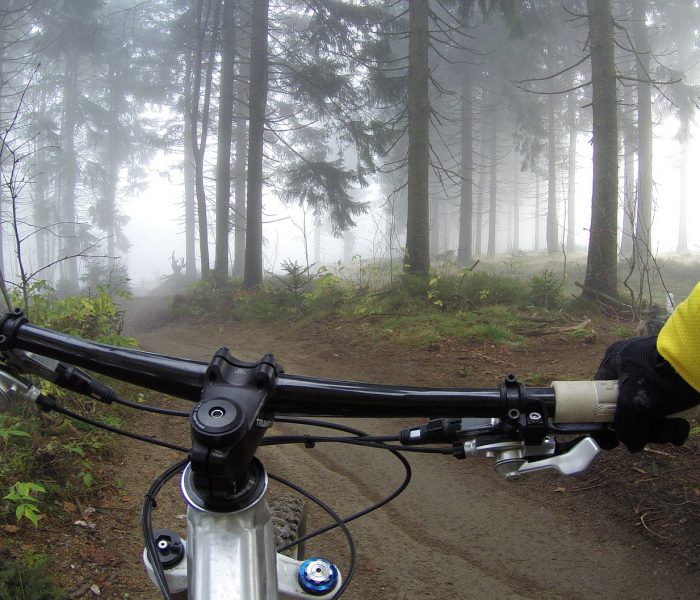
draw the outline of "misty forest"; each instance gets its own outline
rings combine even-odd
[[[605,354],[619,340],[655,334],[700,278],[700,130],[700,0],[0,0],[0,322],[0,419],[0,599],[160,599],[143,570],[142,522],[148,540],[149,507],[174,461],[188,455],[213,473],[200,479],[215,493],[215,512],[239,495],[255,499],[239,520],[267,520],[258,474],[243,487],[236,448],[244,446],[245,464],[269,427],[260,455],[270,469],[269,496],[291,495],[310,534],[285,546],[337,561],[345,586],[359,564],[347,599],[694,598],[700,584],[700,411],[688,416],[683,441],[655,420],[686,397],[648,337],[640,356],[632,343]],[[596,407],[596,423],[555,422],[553,381],[591,381],[605,355],[608,366],[629,358],[627,418],[679,445],[618,446],[609,398]],[[175,478],[157,499],[156,528],[192,529]],[[507,483],[499,477],[558,465],[559,453],[585,449],[574,461],[583,470],[598,450],[589,432],[606,451],[578,478],[542,472]],[[208,535],[189,545],[181,573],[192,555],[241,554],[224,569],[228,574],[255,554]],[[44,378],[36,412],[14,399],[28,395],[26,379],[4,378],[17,370]],[[65,359],[56,330],[110,346],[79,345],[81,362]],[[199,442],[195,421],[207,411],[220,447]],[[412,471],[398,453],[421,431],[428,455],[411,454]],[[359,393],[348,380],[391,386],[384,410],[375,391]],[[88,373],[50,357],[110,375],[108,393]],[[255,569],[235,578],[276,582]],[[219,570],[217,566],[191,575],[196,584]],[[328,424],[318,416],[341,415],[347,425]],[[343,408],[345,396],[358,400],[359,413]],[[285,565],[286,578],[298,587],[301,577]],[[499,409],[482,408],[497,389]],[[245,524],[241,537],[263,537]],[[359,544],[344,539],[347,521]],[[294,403],[306,393],[312,410]],[[55,342],[41,345],[38,329]]]
[[[352,260],[359,238],[371,240],[362,257],[422,278],[438,263],[465,269],[499,255],[585,256],[584,294],[618,297],[620,262],[626,284],[632,275],[639,291],[657,264],[660,239],[668,252],[689,253],[689,153],[697,104],[697,51],[700,5],[692,0],[380,1],[306,0],[302,2],[267,0],[4,0],[0,9],[0,202],[2,206],[0,260],[7,293],[46,284],[65,295],[127,278],[129,205],[148,202],[148,189],[156,177],[177,182],[169,200],[182,247],[166,249],[172,273],[191,283],[200,278],[221,285],[232,278],[248,289],[261,285],[265,274],[281,268],[269,258],[274,251],[303,256],[302,264],[282,259],[282,266],[309,274],[323,263]],[[286,246],[294,239],[295,251],[281,250],[268,232],[280,224]],[[327,239],[343,238],[338,257],[324,250]],[[671,228],[656,231],[657,215],[673,215]],[[669,161],[654,150],[661,137],[674,158]],[[672,193],[658,191],[661,177],[673,180]],[[158,156],[170,158],[168,169],[156,167]],[[271,201],[283,208],[268,212]]]

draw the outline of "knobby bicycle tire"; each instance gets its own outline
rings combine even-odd
[[[307,511],[305,502],[297,496],[292,494],[282,494],[268,499],[271,512],[275,546],[279,548],[305,535],[306,531]],[[304,542],[288,548],[283,553],[298,560],[302,559],[304,555]]]

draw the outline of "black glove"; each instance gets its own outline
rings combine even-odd
[[[667,418],[667,415],[686,410],[700,403],[700,393],[690,386],[656,350],[656,336],[629,339],[614,343],[607,350],[594,378],[600,380],[619,380],[619,396],[614,421],[615,434],[632,452],[641,451],[648,442],[672,443],[680,447],[689,435],[689,423],[682,418]]]

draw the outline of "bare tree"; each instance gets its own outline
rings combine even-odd
[[[105,239],[99,239],[83,248],[79,248],[73,253],[65,253],[54,260],[32,268],[25,255],[25,242],[39,233],[48,229],[60,232],[65,224],[60,222],[48,225],[37,225],[28,220],[21,212],[21,206],[24,189],[31,183],[31,177],[28,171],[33,140],[14,137],[24,105],[25,96],[32,81],[31,77],[21,94],[16,110],[8,123],[0,132],[0,187],[5,190],[9,199],[11,219],[10,224],[13,234],[15,255],[19,277],[18,286],[22,295],[22,301],[25,313],[29,315],[30,305],[30,287],[39,274],[57,265],[61,265],[82,258],[108,258],[108,255],[93,254]],[[7,305],[11,308],[11,303],[3,273],[4,269],[0,267],[0,275],[3,279],[1,288]]]

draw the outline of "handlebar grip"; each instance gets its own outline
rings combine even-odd
[[[551,385],[555,392],[555,409],[554,422],[559,423],[593,423],[598,422],[603,423],[612,422],[614,418],[617,404],[618,392],[618,380],[598,381],[554,381]]]

